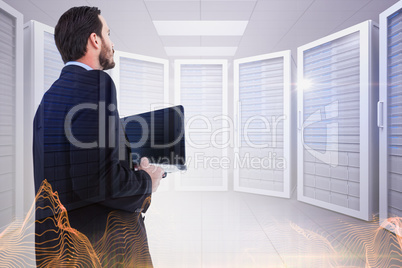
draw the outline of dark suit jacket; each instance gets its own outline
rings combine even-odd
[[[117,109],[115,86],[109,75],[99,70],[88,71],[78,66],[70,65],[63,68],[60,77],[45,94],[34,118],[34,143],[33,147],[35,190],[37,194],[36,203],[35,245],[37,266],[41,267],[76,264],[85,267],[110,267],[111,262],[116,267],[153,267],[148,248],[146,231],[140,211],[145,212],[149,206],[152,189],[151,179],[146,172],[131,170],[129,161],[130,148],[126,146],[120,147],[121,141],[125,136],[122,130]],[[44,180],[48,181],[52,189],[40,187]],[[57,191],[58,196],[52,193]]]
[[[34,123],[34,141],[33,145],[35,189],[36,193],[44,179],[50,183],[54,191],[58,192],[61,203],[69,210],[96,203],[112,208],[132,212],[138,211],[152,191],[151,179],[146,172],[131,170],[129,161],[130,147],[124,146],[119,150],[121,140],[119,136],[125,137],[121,127],[117,107],[115,85],[108,74],[99,70],[88,71],[79,66],[70,65],[63,68],[60,77],[45,94],[35,116]],[[45,216],[37,212],[37,218]]]

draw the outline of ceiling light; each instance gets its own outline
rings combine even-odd
[[[249,21],[153,21],[153,22],[158,34],[161,36],[222,36],[239,36],[243,35],[247,25]]]
[[[165,47],[165,50],[168,56],[234,56],[236,52],[237,48],[238,47]]]

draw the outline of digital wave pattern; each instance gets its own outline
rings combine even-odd
[[[40,223],[51,227],[40,233],[35,233],[33,226],[35,211],[33,204],[25,220],[15,222],[6,229],[0,233],[0,267],[36,267],[35,257],[39,267],[146,267],[148,248],[143,246],[143,242],[138,228],[129,228],[139,224],[140,213],[134,217],[114,211],[108,215],[106,227],[102,236],[96,239],[93,243],[82,233],[73,228],[70,224],[67,211],[59,199],[57,192],[53,192],[50,184],[45,180],[36,196],[35,201],[46,205],[37,209],[51,209],[54,216],[44,219]],[[310,267],[361,267],[356,260],[356,256],[365,263],[365,267],[402,267],[402,218],[395,217],[387,219],[379,227],[377,218],[364,226],[354,223],[340,221],[332,224],[325,230],[333,235],[323,234],[299,226],[291,222],[288,226],[293,233],[285,232],[276,232],[286,245],[286,237],[297,235],[301,236],[303,240],[311,243],[299,243],[295,245],[293,241],[288,242],[297,248],[297,254],[309,259]],[[34,244],[35,238],[46,235],[51,238],[41,243]],[[145,200],[143,206],[149,205],[150,197]],[[314,249],[302,245],[311,244],[313,241]],[[387,231],[393,229],[394,233]],[[130,252],[136,254],[126,254]]]
[[[402,218],[398,217],[386,219],[379,227],[378,218],[373,217],[373,221],[363,227],[357,223],[348,223],[341,221],[332,225],[328,231],[334,235],[326,235],[313,231],[302,228],[294,223],[290,223],[292,229],[309,241],[313,241],[317,251],[319,251],[321,255],[319,259],[320,263],[326,267],[361,267],[359,260],[364,262],[366,267],[376,267],[380,268],[387,267],[402,267],[402,237],[400,231],[402,228]],[[299,254],[304,254],[307,256],[312,253],[299,248]],[[390,229],[394,230],[394,233],[389,231]]]
[[[42,184],[35,198],[35,202],[42,205],[35,208],[42,210],[52,210],[52,216],[36,222],[46,227],[39,233],[35,233],[36,236],[46,236],[43,242],[36,243],[35,247],[36,251],[36,260],[39,267],[64,267],[68,266],[75,267],[101,267],[99,259],[88,238],[83,234],[70,226],[67,210],[60,201],[57,192],[53,192],[50,184],[45,179]]]
[[[144,267],[151,266],[151,264],[148,265],[149,251],[147,243],[145,240],[146,236],[138,229],[141,228],[141,222],[139,221],[140,213],[135,217],[127,216],[130,214],[123,214],[118,211],[112,211],[108,217],[106,230],[102,238],[94,244],[94,248],[98,255],[102,267]],[[143,208],[150,200],[149,196],[144,202]],[[139,228],[131,228],[134,226]],[[126,255],[128,251],[130,254]]]
[[[15,221],[4,230],[0,234],[0,267],[32,267],[35,262],[34,239],[34,224],[33,222],[34,218],[33,207],[32,205],[26,217],[23,221],[19,220]]]
[[[141,236],[137,237],[140,228],[127,228],[137,226],[139,214],[135,213],[136,217],[128,216],[129,213],[120,215],[118,211],[113,211],[108,215],[106,228],[102,237],[96,243],[91,243],[87,236],[70,226],[67,210],[59,200],[57,192],[53,192],[50,184],[44,180],[35,198],[35,203],[45,204],[37,209],[51,209],[54,216],[35,222],[46,225],[46,229],[40,233],[35,233],[34,222],[35,214],[35,204],[31,208],[24,221],[16,221],[0,234],[0,267],[124,267],[144,267],[142,253],[146,254],[149,249],[142,246]],[[46,236],[45,241],[35,244],[35,238]],[[149,204],[151,196],[144,201],[143,207]]]

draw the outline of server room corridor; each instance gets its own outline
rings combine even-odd
[[[290,200],[286,199],[243,193],[229,192],[222,193],[200,192],[162,192],[154,195],[151,208],[146,215],[146,222],[151,254],[156,268],[191,267],[219,268],[246,267],[276,268],[283,267],[401,267],[402,262],[399,239],[392,233],[379,229],[378,220],[367,222],[297,201],[294,195]]]
[[[34,267],[44,259],[52,266],[115,267],[133,267],[135,261],[150,263],[148,248],[155,268],[304,268],[351,267],[380,268],[402,267],[402,0],[115,0],[0,0],[0,184],[0,267]],[[99,7],[103,32],[93,68],[76,59],[65,63],[55,42],[59,34],[58,19],[74,6]],[[65,67],[81,69],[83,76],[99,73],[99,79],[89,79],[108,85],[107,94],[93,90],[95,97],[86,99],[87,85],[78,87],[76,95],[83,100],[70,108],[71,90],[57,86]],[[156,184],[142,171],[135,170],[144,155],[151,163],[166,164],[168,174],[155,193]],[[170,107],[181,107],[179,120],[164,111],[156,122],[150,113]],[[61,250],[35,239],[44,233],[55,235],[61,242],[51,238],[46,241],[60,245]],[[128,122],[140,114],[152,119],[139,126]],[[106,48],[109,53],[108,71],[99,64]],[[115,169],[127,171],[125,176],[97,175]],[[42,209],[50,209],[47,220],[37,217]],[[91,114],[90,125],[76,121]],[[43,232],[36,230],[35,219],[44,224]],[[49,92],[52,87],[60,88],[60,94]],[[96,163],[112,159],[110,166]],[[55,109],[46,113],[41,104]],[[38,201],[48,201],[53,205],[38,205]],[[91,213],[77,213],[81,206]],[[122,150],[125,136],[127,148]],[[45,117],[34,121],[43,112]],[[84,126],[93,133],[87,135]],[[145,217],[145,231],[141,216]],[[91,30],[90,36],[99,36]]]

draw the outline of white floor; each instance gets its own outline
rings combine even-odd
[[[148,234],[150,249],[155,268],[203,267],[207,268],[264,267],[306,267],[310,268],[345,267],[402,267],[402,238],[380,228],[378,221],[366,222],[297,201],[295,197],[286,199],[236,192],[158,192],[153,194],[151,206],[146,214],[145,222]],[[10,235],[0,238],[0,266],[18,260],[17,267],[24,261],[24,267],[35,267],[33,214],[28,219],[28,228],[19,229],[21,223],[16,224],[16,228],[10,230]],[[397,219],[402,227],[402,218]]]
[[[379,240],[377,221],[366,222],[297,201],[295,197],[286,199],[236,192],[158,192],[153,195],[152,203],[145,220],[148,234],[150,249],[155,268],[174,267],[248,267],[361,267],[390,267],[392,262],[402,266],[402,255],[400,255],[400,246],[390,254],[391,249],[381,250],[375,248],[384,242]],[[395,236],[387,232],[388,240],[381,238],[389,244],[389,236]]]

